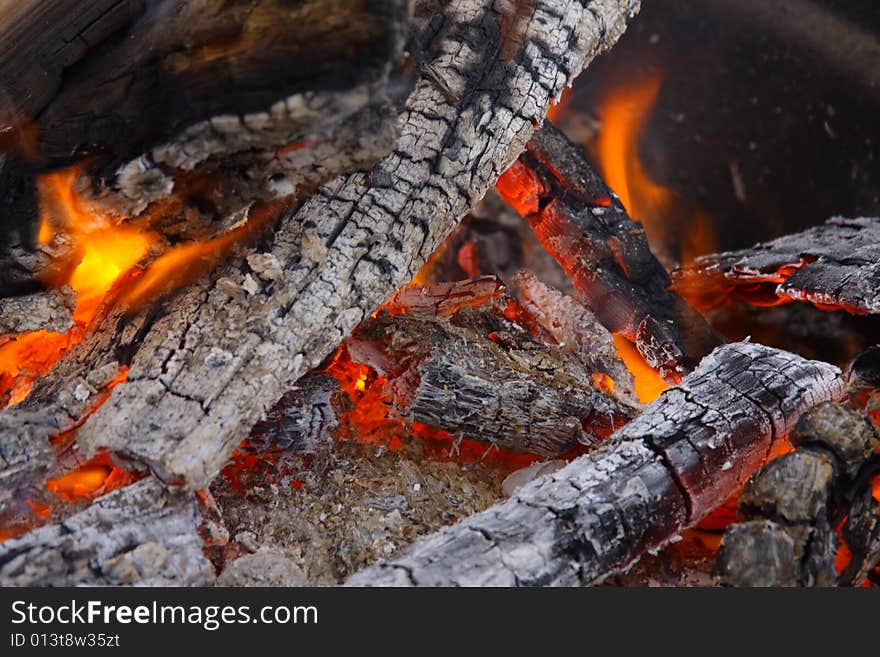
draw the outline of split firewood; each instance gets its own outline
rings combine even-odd
[[[789,437],[796,450],[773,460],[752,477],[739,498],[739,513],[746,521],[728,527],[717,556],[716,572],[722,584],[730,586],[823,586],[860,584],[880,559],[880,503],[873,497],[869,478],[864,473],[880,443],[880,436],[867,416],[838,404],[826,403],[818,406],[802,416]],[[853,556],[839,578],[834,566],[839,546],[835,529],[844,512],[847,517],[841,535]]]
[[[637,414],[637,409],[600,390],[594,380],[610,367],[590,371],[571,353],[538,341],[520,324],[510,319],[523,312],[493,277],[458,283],[408,287],[396,295],[377,316],[361,324],[346,344],[351,358],[376,370],[385,380],[383,388],[391,403],[391,414],[409,422],[417,421],[459,437],[480,441],[508,450],[553,457],[570,451],[578,444],[594,445]]]
[[[151,586],[185,585],[196,586],[210,584],[214,578],[213,568],[203,553],[203,543],[198,533],[201,517],[193,494],[172,494],[151,478],[113,492],[95,501],[89,508],[60,522],[36,529],[23,536],[0,543],[0,586],[146,585]]]
[[[609,331],[627,336],[650,365],[668,381],[678,382],[713,348],[723,342],[700,315],[675,293],[668,290],[671,281],[666,271],[650,250],[643,227],[629,218],[620,201],[604,183],[589,163],[582,151],[548,123],[535,134],[518,160],[499,180],[496,188],[504,199],[529,221],[539,240],[567,272],[585,303]]]
[[[328,184],[300,208],[285,215],[262,252],[229,262],[158,307],[106,318],[37,385],[21,406],[34,412],[56,408],[57,396],[79,372],[68,360],[90,370],[117,361],[128,366],[128,380],[115,386],[109,398],[77,432],[78,444],[86,455],[105,449],[144,463],[165,480],[195,489],[207,485],[255,423],[299,377],[319,364],[359,322],[376,309],[394,291],[409,281],[461,216],[479,199],[520,152],[549,105],[594,56],[614,43],[639,4],[628,0],[533,2],[525,14],[486,0],[467,0],[438,7],[433,3],[417,3],[415,45],[434,72],[419,81],[400,118],[401,134],[395,150],[368,173],[355,173]],[[84,419],[69,412],[70,425]],[[65,369],[67,379],[55,377]]]
[[[824,224],[742,250],[698,257],[688,268],[674,272],[676,289],[698,307],[706,309],[722,304],[728,298],[741,299],[754,305],[769,306],[796,301],[806,301],[824,309],[834,310],[841,309],[854,314],[880,314],[880,218],[835,218]]]
[[[575,460],[554,474],[529,483],[508,500],[416,543],[409,551],[391,561],[366,569],[349,580],[354,585],[579,585],[596,583],[634,563],[647,550],[657,549],[687,527],[692,526],[736,491],[767,457],[775,441],[783,437],[803,412],[825,400],[841,398],[845,393],[838,368],[750,342],[717,347],[680,386],[669,389],[642,414],[608,439],[608,445]]]

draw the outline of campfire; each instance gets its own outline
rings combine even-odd
[[[874,157],[858,158],[831,192],[805,184],[770,193],[785,178],[752,153],[765,147],[731,125],[732,106],[711,103],[723,80],[700,96],[682,90],[703,72],[695,46],[713,41],[704,58],[738,80],[752,68],[750,49],[714,41],[714,21],[732,20],[809,51],[807,70],[831,69],[876,95],[868,65],[822,51],[800,28],[748,3],[616,0],[301,2],[262,0],[219,8],[212,0],[127,3],[108,13],[92,0],[41,0],[0,8],[0,267],[0,582],[5,586],[136,585],[510,585],[880,586],[880,401],[880,238]],[[822,129],[837,148],[848,142],[847,103],[823,109]],[[836,34],[877,41],[840,16],[806,8]],[[766,85],[741,98],[743,108],[777,101],[780,115],[803,104],[766,98]],[[736,152],[724,165],[722,194],[708,158]],[[691,48],[673,47],[681,29]]]

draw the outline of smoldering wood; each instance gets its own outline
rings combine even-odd
[[[136,207],[170,193],[169,169],[189,169],[209,158],[245,151],[270,151],[306,138],[319,139],[331,124],[340,125],[368,104],[389,103],[389,74],[400,59],[410,11],[406,0],[381,0],[377,2],[306,1],[292,4],[278,0],[241,1],[117,0],[14,2],[3,9],[0,58],[0,84],[5,98],[3,124],[18,155],[15,166],[3,168],[4,183],[98,153],[106,159],[91,172]]]
[[[593,57],[615,43],[639,4],[624,0],[594,0],[590,2],[532,3],[530,13],[512,22],[489,0],[471,0],[445,5],[440,13],[416,8],[416,44],[460,100],[453,106],[429,79],[420,79],[400,119],[401,132],[395,151],[376,166],[389,174],[392,186],[371,187],[367,174],[355,173],[329,183],[299,209],[286,215],[267,244],[258,253],[261,264],[254,269],[251,258],[236,258],[168,300],[164,306],[102,322],[93,335],[66,356],[23,404],[29,411],[55,407],[57,395],[73,393],[67,380],[117,361],[129,366],[128,377],[76,433],[80,449],[87,454],[106,449],[146,465],[163,479],[194,489],[207,485],[253,425],[299,377],[319,364],[359,322],[412,277],[448,232],[520,152],[550,103]],[[497,57],[502,42],[514,45],[509,61]],[[246,276],[259,283],[255,292],[243,288]]]
[[[103,496],[86,509],[57,524],[46,525],[18,538],[8,540],[0,544],[0,586],[57,586],[98,585],[197,586],[210,584],[214,578],[213,568],[202,552],[203,544],[198,532],[201,519],[193,494],[171,494],[152,477]]]
[[[740,496],[738,507],[740,513],[747,519],[763,517],[785,524],[813,524],[821,514],[827,517],[834,479],[834,463],[828,455],[800,450],[778,457],[762,468],[748,483]]]
[[[759,305],[770,305],[804,300],[825,309],[842,309],[855,314],[877,314],[880,309],[880,219],[834,217],[824,224],[742,250],[698,257],[692,266],[674,273],[675,288],[699,307],[712,307],[731,297]]]
[[[555,340],[557,344],[575,354],[588,371],[606,374],[613,382],[613,396],[637,407],[639,403],[635,394],[633,377],[617,353],[611,334],[599,322],[594,314],[573,298],[540,281],[533,273],[522,270],[512,279],[524,307]]]
[[[0,298],[0,345],[6,336],[17,333],[41,330],[63,333],[73,327],[72,312],[75,306],[76,295],[71,288],[65,287],[49,290],[28,295],[8,298]]]
[[[715,572],[721,583],[727,586],[824,586],[859,584],[880,558],[879,508],[870,488],[870,477],[859,476],[880,444],[880,439],[870,420],[861,413],[840,404],[828,402],[816,406],[801,417],[789,436],[796,450],[778,457],[761,468],[748,482],[739,498],[738,512],[748,522],[728,527],[716,560]],[[835,529],[844,514],[848,517],[841,534],[853,556],[839,578],[835,566],[838,547]]]
[[[649,363],[668,381],[676,382],[693,369],[702,357],[724,341],[681,297],[667,289],[671,282],[666,271],[650,250],[643,227],[629,218],[621,203],[590,165],[581,149],[573,144],[557,129],[548,123],[533,136],[517,163],[500,178],[497,188],[502,197],[528,219],[539,240],[573,279],[574,286],[586,304],[609,331],[626,335]]]
[[[680,386],[667,390],[645,412],[609,438],[607,446],[575,460],[559,472],[526,485],[513,498],[418,542],[401,556],[363,571],[350,580],[351,585],[579,585],[596,583],[635,562],[644,551],[662,546],[684,528],[692,526],[731,495],[766,458],[775,440],[785,435],[804,411],[825,400],[842,398],[845,390],[837,367],[752,343],[735,343],[716,348]]]
[[[843,526],[841,534],[852,555],[851,559],[840,575],[840,582],[845,585],[859,585],[866,579],[871,571],[880,564],[880,503],[874,496],[870,486],[864,486],[849,508],[847,519]]]
[[[738,512],[747,522],[732,525],[725,533],[716,559],[715,572],[722,585],[729,586],[832,586],[838,581],[835,568],[836,536],[831,525],[833,514],[833,490],[835,483],[834,461],[825,453],[800,450],[779,457],[763,467],[746,485],[739,499]]]
[[[716,563],[716,575],[724,585],[748,587],[767,587],[774,586],[793,587],[801,585],[800,559],[795,540],[785,528],[777,523],[767,520],[754,520],[735,524],[728,529],[720,547]]]
[[[350,401],[334,378],[319,372],[312,372],[301,378],[293,389],[284,394],[272,408],[266,413],[266,417],[254,426],[247,440],[247,449],[262,453],[293,451],[300,454],[314,454],[331,444],[342,422],[342,415],[350,406]]]
[[[361,324],[347,343],[351,359],[373,367],[387,380],[383,389],[391,401],[390,413],[408,422],[416,421],[442,430],[456,437],[472,439],[512,451],[531,453],[550,458],[564,454],[579,444],[594,445],[637,414],[636,409],[595,388],[591,372],[571,354],[534,339],[522,326],[504,316],[513,300],[494,295],[480,305],[472,306],[478,299],[465,295],[484,279],[456,284],[409,288],[394,297],[385,311]],[[455,311],[445,312],[448,303],[456,303]],[[401,304],[407,298],[413,302]]]
[[[790,436],[791,444],[799,448],[818,450],[824,450],[833,456],[838,477],[851,481],[855,480],[860,470],[880,444],[880,437],[870,418],[859,412],[839,404],[823,404],[801,418],[794,428]]]

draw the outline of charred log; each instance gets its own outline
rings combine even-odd
[[[610,378],[614,395],[623,401],[636,405],[638,401],[634,391],[634,381],[632,375],[618,355],[611,334],[598,321],[595,315],[577,301],[540,281],[530,272],[520,271],[513,280],[523,306],[563,349],[571,351],[590,372],[603,374]]]
[[[699,308],[707,308],[718,305],[731,297],[762,306],[801,301],[809,302],[823,309],[842,309],[855,314],[880,314],[880,218],[835,218],[822,225],[742,250],[700,257],[689,267],[674,273],[675,288]]]
[[[170,194],[176,170],[188,170],[205,161],[251,151],[251,162],[302,139],[333,142],[332,133],[366,107],[387,105],[396,92],[388,76],[399,63],[408,22],[408,3],[404,0],[372,2],[305,1],[292,4],[275,0],[253,2],[106,0],[51,1],[10,3],[0,13],[0,85],[4,99],[0,130],[10,156],[0,170],[3,188],[21,189],[21,198],[5,209],[6,221],[20,226],[26,218],[28,178],[36,172],[69,164],[88,155],[101,156],[90,166],[90,177],[119,195],[120,210],[142,209],[144,204]]]
[[[739,343],[717,348],[681,386],[668,390],[643,413],[611,437],[607,446],[574,461],[559,472],[526,485],[511,499],[420,541],[403,556],[361,572],[349,581],[355,585],[578,585],[595,583],[633,563],[647,550],[663,545],[681,530],[694,524],[731,495],[766,458],[775,440],[782,438],[805,410],[825,400],[839,398],[845,393],[836,367],[755,344]]]
[[[521,325],[507,317],[522,312],[493,278],[427,287],[411,286],[395,296],[378,316],[363,323],[347,343],[352,359],[372,367],[385,379],[384,390],[391,403],[391,414],[409,422],[419,422],[456,436],[476,440],[503,449],[552,457],[567,453],[579,444],[593,445],[635,416],[635,408],[598,389],[593,378],[603,371],[587,369],[574,355],[538,341]],[[483,295],[473,293],[484,287]]]
[[[770,462],[750,479],[739,499],[739,513],[747,522],[731,526],[725,534],[716,562],[716,573],[721,583],[728,586],[822,586],[859,584],[880,558],[880,506],[872,495],[869,478],[862,474],[880,442],[880,437],[867,417],[838,404],[826,403],[818,406],[801,417],[791,434],[791,440],[797,449]],[[834,529],[844,513],[848,516],[841,535],[852,553],[851,560],[839,577],[834,567],[839,544]]]
[[[502,197],[528,219],[539,240],[572,278],[576,290],[609,331],[627,336],[651,366],[658,370],[665,379],[676,382],[693,369],[702,357],[723,341],[681,297],[667,290],[671,282],[664,268],[651,252],[642,226],[630,219],[619,200],[604,183],[589,163],[581,149],[570,142],[562,133],[549,124],[535,134],[521,157],[499,180],[497,188]]]
[[[128,378],[78,431],[78,443],[86,454],[106,449],[146,464],[163,479],[197,489],[209,483],[261,415],[303,374],[318,365],[360,321],[413,276],[458,219],[482,196],[523,147],[551,101],[592,58],[615,41],[638,4],[623,0],[532,4],[530,13],[513,22],[493,3],[471,0],[444,6],[444,13],[419,14],[417,44],[458,100],[453,104],[429,77],[420,80],[401,118],[402,132],[395,151],[376,166],[389,175],[376,187],[377,176],[354,173],[325,186],[299,210],[286,214],[262,253],[234,260],[168,301],[164,310],[142,311],[122,321],[122,316],[104,321],[94,334],[66,356],[23,405],[33,411],[52,406],[60,393],[72,394],[69,382],[85,372],[120,360],[129,367]],[[503,43],[511,48],[509,60],[497,58]],[[70,425],[83,420],[82,415],[69,414]]]
[[[202,541],[198,534],[200,517],[193,494],[178,495],[167,492],[155,479],[148,479],[104,496],[87,509],[58,524],[43,526],[19,538],[0,543],[0,586],[143,585],[205,585],[213,581],[213,568],[202,552]]]

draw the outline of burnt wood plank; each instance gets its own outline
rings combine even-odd
[[[210,584],[214,578],[213,567],[203,553],[203,543],[197,531],[202,520],[193,494],[170,494],[152,477],[101,497],[85,510],[61,522],[36,529],[21,537],[0,543],[0,586],[54,586],[101,585],[196,586]]]
[[[385,379],[383,390],[391,402],[391,413],[408,422],[417,421],[457,437],[475,440],[508,450],[537,454],[550,458],[569,452],[579,444],[594,445],[637,414],[638,409],[597,388],[593,376],[601,371],[589,369],[570,352],[540,341],[524,327],[523,311],[492,276],[469,281],[429,286],[409,286],[396,295],[377,316],[364,322],[346,343],[352,360],[371,366]]]

